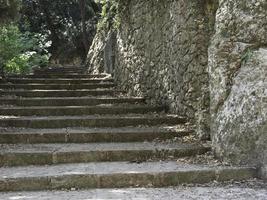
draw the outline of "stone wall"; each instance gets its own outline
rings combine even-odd
[[[237,1],[229,0],[221,0],[217,13],[216,18],[215,34],[212,39],[212,43],[209,49],[210,92],[211,98],[211,129],[213,145],[217,156],[224,159],[228,159],[237,164],[247,164],[266,165],[267,161],[266,157],[267,153],[267,58],[267,0],[261,0]]]
[[[267,45],[267,0],[249,0],[245,1],[225,0],[187,0],[122,0],[119,5],[119,15],[121,19],[121,26],[117,33],[116,45],[108,51],[115,52],[114,76],[119,86],[131,95],[146,96],[152,103],[165,104],[170,108],[170,112],[188,116],[196,125],[196,134],[202,138],[206,138],[211,134],[214,152],[222,159],[238,164],[250,164],[262,166],[262,175],[267,174],[267,152],[266,105]],[[105,44],[94,47],[90,52],[106,52]],[[91,67],[91,71],[98,72],[102,65],[96,62],[90,62],[96,64]]]
[[[93,74],[104,73],[104,67],[105,69],[104,62],[105,64],[104,60],[105,56],[104,55],[106,43],[107,33],[103,31],[98,31],[96,34],[88,53],[87,58],[87,63],[86,63],[88,70],[88,72]]]
[[[120,28],[117,35],[117,45],[115,51],[115,68],[114,75],[117,82],[122,89],[128,91],[129,95],[144,96],[152,103],[163,104],[168,106],[171,113],[177,113],[188,117],[197,123],[197,133],[201,138],[208,137],[209,127],[209,106],[208,73],[207,69],[208,61],[208,55],[207,53],[210,30],[209,18],[206,14],[206,8],[207,4],[203,1],[195,0],[188,1],[182,0],[166,0],[162,1],[148,0],[128,0],[120,4],[119,15],[122,20]],[[208,8],[212,9],[212,5]]]

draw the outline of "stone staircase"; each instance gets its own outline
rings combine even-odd
[[[112,78],[106,74],[92,75],[84,74],[83,68],[75,67],[67,67],[63,68],[53,68],[42,70],[36,70],[34,74],[25,76],[11,76],[0,83],[0,182],[0,192],[14,191],[52,190],[72,189],[144,187],[162,187],[175,186],[185,183],[206,183],[212,181],[242,180],[256,177],[256,169],[248,167],[235,167],[200,164],[192,164],[176,159],[188,157],[192,158],[210,151],[210,146],[194,142],[188,142],[183,138],[190,138],[193,132],[187,124],[186,118],[179,116],[165,114],[165,107],[147,105],[144,98],[130,97],[125,97],[122,91],[117,91]]]

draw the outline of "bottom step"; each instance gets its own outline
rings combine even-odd
[[[252,188],[245,185],[246,183],[236,186],[230,185],[214,187],[215,186],[209,187],[204,186],[192,187],[162,188],[149,189],[147,188],[133,189],[135,188],[121,189],[99,189],[84,191],[52,191],[36,192],[4,193],[0,193],[0,199],[3,200],[101,200],[167,200],[224,200],[267,200],[267,189],[261,188]]]
[[[49,166],[27,167],[0,168],[0,191],[17,191],[67,189],[75,188],[79,189],[86,188],[111,188],[134,187],[159,187],[176,186],[185,183],[206,183],[214,180],[218,181],[237,180],[242,180],[252,178],[256,176],[256,169],[244,167],[225,167],[198,165],[193,165],[169,161],[171,162],[146,162],[142,163],[116,162],[91,163],[85,164],[69,164]]]

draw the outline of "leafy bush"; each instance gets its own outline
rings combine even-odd
[[[47,49],[51,44],[45,42],[44,36],[38,35],[34,35],[28,32],[22,33],[19,30],[17,26],[11,25],[0,27],[0,64],[4,69],[5,73],[26,73],[30,72],[32,67],[37,66],[45,66],[48,64],[49,56]]]
[[[15,73],[19,74],[22,73],[26,73],[30,71],[29,60],[30,57],[24,54],[21,54],[16,56],[10,60],[5,64],[5,71],[9,72],[10,73]]]
[[[0,0],[0,24],[5,23],[7,23],[17,18],[18,17],[18,13],[20,5],[21,5],[21,1],[19,0]]]
[[[100,6],[93,0],[21,0],[21,4],[19,24],[20,31],[28,31],[32,33],[38,33],[43,35],[47,35],[47,41],[53,41],[48,51],[52,54],[51,58],[51,62],[71,64],[78,60],[85,61],[88,51],[94,37],[96,30],[96,25],[98,20],[98,16],[101,10]]]
[[[103,30],[118,29],[120,25],[120,19],[118,15],[118,9],[119,1],[117,0],[98,0],[98,1],[102,6],[102,10],[101,17],[99,21],[97,26],[98,30]]]

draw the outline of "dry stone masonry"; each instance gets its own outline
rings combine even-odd
[[[115,80],[119,87],[127,91],[129,95],[145,96],[149,102],[166,105],[171,113],[177,113],[188,117],[196,126],[196,133],[199,138],[205,139],[211,137],[214,151],[218,158],[238,164],[253,164],[262,169],[262,175],[266,174],[267,136],[266,123],[266,77],[267,69],[266,65],[267,31],[267,2],[263,0],[249,0],[245,1],[225,0],[207,0],[203,1],[195,0],[188,1],[178,0],[157,1],[153,0],[128,0],[119,2],[118,15],[121,20],[119,29],[115,31],[116,36],[115,44],[110,49],[110,32],[98,32],[88,57],[89,71],[93,73],[103,72],[107,68],[106,53],[114,55],[113,72]],[[102,58],[102,63],[96,60]]]
[[[120,11],[121,25],[117,35],[117,42],[113,50],[115,55],[114,74],[115,79],[121,88],[127,91],[131,95],[146,96],[150,102],[165,104],[170,107],[170,112],[182,114],[196,121],[198,130],[197,132],[200,137],[208,137],[209,127],[209,100],[208,77],[208,54],[207,54],[209,35],[211,34],[211,25],[214,21],[210,14],[214,12],[216,4],[212,2],[204,3],[198,0],[188,1],[169,1],[156,1],[152,0],[146,1],[142,0],[134,1],[129,1],[120,2]],[[100,30],[95,39],[94,44],[89,53],[90,70],[97,73],[105,68],[100,63],[96,58],[99,55],[104,54],[104,44],[98,41],[106,34]]]

